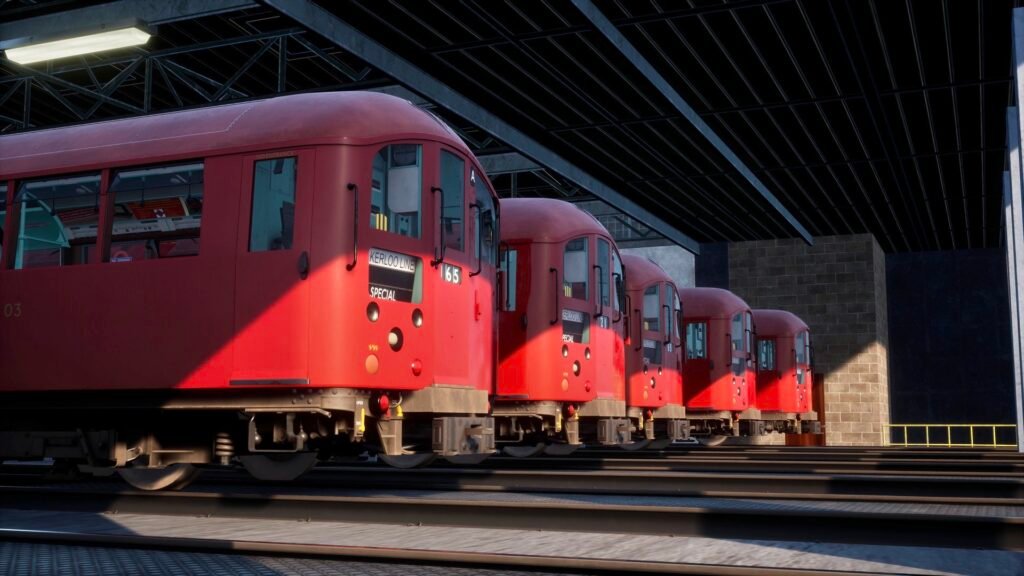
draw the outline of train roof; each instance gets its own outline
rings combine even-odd
[[[105,165],[132,165],[231,153],[323,144],[347,144],[362,145],[402,139],[423,139],[443,142],[473,157],[461,139],[437,118],[407,101],[390,95],[371,92],[322,92],[282,96],[274,98],[28,132],[0,137],[0,174],[7,178],[90,169]]]
[[[641,287],[646,286],[654,282],[666,281],[675,284],[673,280],[662,267],[648,258],[636,255],[623,253],[621,256],[626,278],[627,284],[632,286]]]
[[[730,317],[736,313],[750,309],[745,301],[730,291],[724,289],[703,287],[704,288],[683,288],[678,291],[682,302],[684,318],[704,318]]]
[[[764,336],[787,335],[794,335],[800,332],[809,330],[807,324],[797,316],[789,311],[770,309],[754,309],[752,312],[754,321],[758,334]]]
[[[554,243],[563,241],[587,234],[596,234],[611,239],[610,235],[606,229],[594,216],[571,203],[562,200],[541,198],[513,198],[501,200],[501,219],[500,232],[503,241],[529,240],[533,242]]]

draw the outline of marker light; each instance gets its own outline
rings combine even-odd
[[[147,32],[137,27],[123,28],[58,40],[26,45],[5,50],[5,54],[8,59],[21,64],[29,64],[39,62],[145,44],[151,35]]]

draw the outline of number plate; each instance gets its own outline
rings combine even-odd
[[[441,271],[442,279],[446,282],[454,284],[461,284],[462,270],[460,267],[442,262]]]

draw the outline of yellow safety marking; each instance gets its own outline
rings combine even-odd
[[[555,432],[561,432],[562,428],[562,416],[561,411],[557,411],[555,417]]]
[[[360,433],[365,431],[365,408],[360,406],[357,424],[357,429]]]
[[[394,407],[395,411],[395,417],[401,419],[403,416],[403,411],[401,405],[399,404]]]

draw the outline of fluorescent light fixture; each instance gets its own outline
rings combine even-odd
[[[137,26],[133,26],[85,35],[9,48],[5,52],[6,58],[20,64],[27,64],[67,57],[145,44],[152,34]]]

